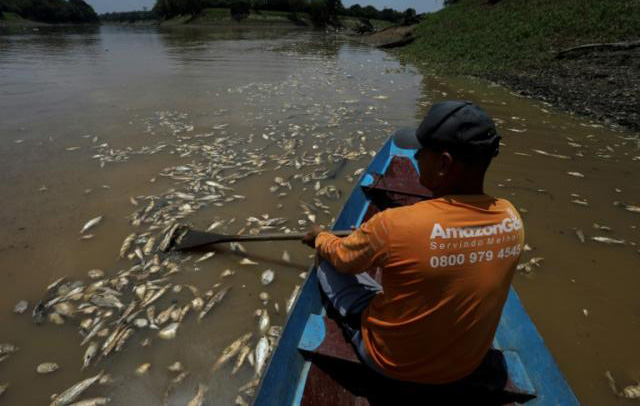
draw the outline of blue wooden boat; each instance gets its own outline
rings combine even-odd
[[[257,406],[280,406],[410,404],[524,404],[537,406],[557,405],[570,406],[579,404],[576,398],[514,290],[510,291],[493,344],[505,361],[507,382],[505,386],[506,397],[485,400],[474,394],[471,401],[447,400],[454,391],[456,396],[474,388],[467,386],[455,386],[452,391],[412,391],[397,381],[391,382],[368,370],[358,361],[353,350],[341,335],[336,323],[329,318],[318,284],[316,272],[312,269],[290,313],[281,337],[264,374],[253,403]],[[377,212],[391,206],[410,204],[429,196],[429,192],[418,183],[417,165],[413,157],[414,151],[399,148],[389,139],[371,162],[346,202],[334,225],[335,230],[347,229],[352,225],[358,225]],[[417,394],[418,402],[401,401],[392,403],[379,400],[368,392],[372,388],[379,390],[388,384],[389,388],[381,390]]]

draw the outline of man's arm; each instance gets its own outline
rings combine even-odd
[[[347,237],[339,238],[328,232],[311,231],[309,235],[304,242],[311,246],[311,238],[315,236],[314,245],[317,253],[332,264],[338,270],[347,273],[358,273],[363,272],[375,266],[382,266],[387,256],[387,232],[383,217],[380,212]]]

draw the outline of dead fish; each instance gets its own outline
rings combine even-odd
[[[533,272],[534,266],[539,267],[540,267],[540,263],[545,259],[541,257],[535,257],[524,263],[517,265],[516,270],[520,271],[524,270],[527,274]]]
[[[260,376],[264,367],[266,364],[271,348],[268,339],[263,335],[258,342],[256,346],[255,355],[255,370],[256,376]]]
[[[107,397],[97,397],[99,398],[94,398],[82,400],[69,405],[70,406],[101,406],[106,405],[111,402],[110,401],[111,399]]]
[[[258,265],[258,263],[251,260],[247,258],[244,258],[240,261],[240,265]]]
[[[21,314],[25,313],[28,308],[28,301],[25,300],[21,300],[14,305],[13,312],[16,314]]]
[[[205,394],[207,390],[207,387],[202,384],[198,384],[198,387],[197,392],[193,399],[191,399],[187,405],[188,406],[202,406],[204,402],[205,398]]]
[[[172,372],[181,372],[185,369],[184,368],[180,361],[176,361],[168,367],[168,370]]]
[[[87,272],[89,279],[99,279],[105,276],[105,272],[99,269],[92,269]]]
[[[83,363],[82,370],[90,366],[91,363],[97,354],[98,352],[99,346],[97,342],[93,341],[89,345],[86,350],[83,357]]]
[[[158,337],[159,337],[166,340],[175,338],[179,324],[180,323],[174,322],[168,325],[164,328],[158,332]]]
[[[270,318],[266,309],[264,309],[261,314],[258,322],[260,333],[265,334],[266,333],[270,326]]]
[[[541,150],[536,149],[532,149],[532,151],[545,156],[553,157],[561,159],[571,159],[571,157],[569,156],[551,153]]]
[[[236,362],[233,369],[231,373],[233,375],[240,369],[247,357],[251,351],[251,347],[247,345],[246,345],[241,348],[237,357]]]
[[[258,297],[258,298],[266,304],[270,298],[269,294],[266,292],[261,292]]]
[[[223,222],[221,221],[216,221],[210,225],[207,229],[206,231],[209,232],[214,230],[223,224]]]
[[[128,236],[124,240],[120,250],[120,256],[121,258],[125,258],[126,254],[130,247],[132,243],[136,238],[136,233],[133,233]]]
[[[198,316],[199,321],[203,319],[206,315],[214,306],[222,301],[230,289],[230,287],[225,287],[227,288],[222,289],[215,294],[204,307]]]
[[[624,205],[625,210],[636,213],[640,213],[640,206]]]
[[[235,271],[229,269],[225,269],[220,276],[224,278],[225,277],[231,276],[235,274]]]
[[[585,243],[586,240],[583,231],[579,229],[575,229],[575,232],[577,236],[581,242],[581,243]]]
[[[231,344],[223,350],[221,356],[217,359],[212,368],[212,372],[217,370],[219,368],[225,363],[239,352],[241,348],[247,344],[252,337],[254,333],[247,333],[237,339]]]
[[[291,261],[290,254],[285,250],[282,255],[282,258],[284,262],[290,263]]]
[[[39,374],[46,374],[54,372],[59,369],[59,365],[57,363],[53,362],[47,362],[39,364],[36,368],[36,372]]]
[[[135,371],[136,375],[141,376],[146,374],[151,367],[151,364],[149,363],[144,363],[137,367]]]
[[[2,396],[5,391],[6,391],[10,384],[8,383],[4,383],[6,384],[0,384],[0,396]]]
[[[576,177],[584,178],[585,176],[585,175],[579,172],[567,172],[568,175]]]
[[[150,237],[145,244],[142,250],[145,255],[150,256],[153,251],[153,247],[155,243],[155,237]]]
[[[235,400],[235,405],[240,406],[249,406],[249,403],[244,400],[241,395],[238,395]]]
[[[613,230],[609,227],[604,225],[601,225],[597,223],[593,223],[593,225],[592,225],[594,229],[606,231],[611,231]]]
[[[171,314],[176,307],[176,306],[177,305],[173,304],[166,309],[158,314],[155,318],[155,324],[159,326],[167,322],[170,318]]]
[[[165,391],[164,394],[163,399],[164,397],[163,405],[168,406],[169,402],[169,398],[171,394],[179,384],[183,382],[189,374],[188,372],[184,371],[180,373],[179,373],[176,377],[172,379]]]
[[[628,386],[620,391],[618,389],[615,381],[610,371],[606,371],[605,375],[609,383],[609,385],[614,394],[622,398],[629,399],[640,399],[640,384]]]
[[[275,273],[271,270],[269,269],[264,271],[261,275],[261,283],[266,286],[267,285],[273,282],[275,275]]]
[[[195,263],[199,263],[204,261],[214,256],[215,254],[215,252],[210,252],[205,254],[198,259],[193,262]]]
[[[86,379],[75,384],[54,398],[50,405],[51,406],[65,406],[71,403],[76,399],[85,391],[101,378],[104,372],[100,372],[100,373],[92,377]]]
[[[591,237],[592,240],[598,242],[607,244],[611,244],[622,245],[626,244],[626,241],[621,239],[617,239],[601,236],[594,236],[596,237]]]
[[[80,235],[84,233],[102,221],[103,217],[104,216],[99,216],[90,220],[84,225],[80,231]]]

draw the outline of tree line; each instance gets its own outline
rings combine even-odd
[[[6,12],[14,13],[26,19],[50,23],[93,23],[98,22],[98,17],[93,8],[83,0],[0,0],[0,18]]]
[[[181,15],[197,16],[204,8],[229,8],[233,16],[249,15],[250,10],[261,11],[281,11],[294,13],[308,13],[315,22],[329,22],[337,16],[346,16],[367,19],[374,19],[385,20],[395,23],[401,23],[416,19],[416,11],[410,8],[403,12],[388,8],[380,10],[371,5],[363,7],[357,4],[346,9],[340,0],[157,0],[154,9],[155,13],[162,18],[169,18]]]

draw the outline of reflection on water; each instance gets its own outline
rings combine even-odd
[[[89,284],[88,269],[102,269],[109,278],[149,259],[145,253],[125,260],[118,256],[124,238],[135,231],[140,248],[166,224],[162,212],[203,229],[219,221],[218,232],[250,232],[274,217],[287,219],[278,229],[305,229],[312,213],[318,223],[329,224],[352,186],[356,170],[362,168],[394,127],[416,123],[433,101],[448,98],[473,99],[497,117],[505,146],[491,173],[487,192],[508,198],[522,211],[527,225],[527,241],[533,250],[524,257],[544,257],[540,267],[516,277],[516,288],[578,395],[585,403],[615,404],[603,374],[610,369],[622,384],[640,379],[636,345],[640,337],[637,318],[638,214],[626,211],[621,204],[638,204],[640,151],[632,135],[610,131],[551,111],[549,107],[512,96],[502,89],[471,81],[425,77],[383,53],[310,31],[139,27],[54,27],[38,31],[6,30],[0,33],[0,191],[4,198],[0,218],[0,283],[4,286],[0,301],[1,342],[15,343],[22,349],[1,364],[0,384],[11,383],[2,399],[8,404],[45,404],[49,396],[104,368],[116,381],[90,389],[92,396],[109,395],[115,404],[187,404],[200,382],[208,385],[207,405],[232,404],[239,387],[252,379],[255,371],[247,364],[231,375],[235,359],[212,375],[210,368],[222,349],[247,332],[254,332],[253,347],[260,333],[254,310],[268,308],[272,326],[284,324],[286,301],[307,265],[309,252],[294,242],[246,244],[247,254],[260,265],[239,265],[244,254],[223,249],[212,258],[196,263],[198,257],[173,256],[168,259],[180,265],[180,271],[169,276],[171,285],[194,285],[202,295],[230,285],[228,296],[198,323],[195,314],[186,315],[174,340],[159,340],[155,330],[144,328],[134,334],[119,351],[81,373],[83,349],[78,332],[82,317],[71,317],[62,325],[35,325],[27,314],[16,316],[10,311],[18,300],[27,299],[32,307],[44,294],[46,285],[63,276]],[[169,293],[156,303],[157,313],[174,303],[181,306],[193,298],[189,288]],[[175,374],[166,368],[177,360],[183,364],[189,376],[164,396]],[[105,219],[90,231],[95,237],[84,241],[77,232],[87,220],[102,215]],[[39,376],[34,367],[46,361],[57,362],[62,368],[51,375]],[[624,246],[608,246],[589,239],[603,235],[626,240]],[[263,287],[259,277],[266,268],[275,271],[275,282]],[[131,223],[153,201],[149,222]],[[347,163],[334,181],[324,178],[346,158]],[[337,201],[321,192],[331,186],[343,193]],[[152,363],[145,376],[135,375],[137,366]],[[221,191],[205,181],[215,181],[233,189]],[[258,296],[262,291],[271,297],[266,305]],[[284,250],[291,256],[291,263],[282,260]],[[585,178],[570,176],[567,172],[580,172]],[[594,229],[593,223],[613,230]],[[586,236],[582,244],[575,230]]]

